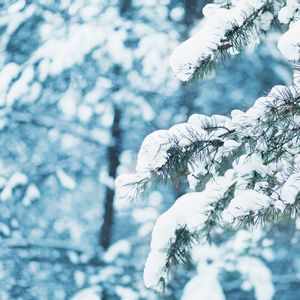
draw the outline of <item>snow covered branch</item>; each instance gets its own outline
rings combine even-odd
[[[209,4],[204,7],[203,12],[205,18],[202,26],[199,32],[183,43],[178,46],[173,52],[170,58],[170,64],[175,75],[182,81],[193,82],[204,77],[212,72],[216,67],[221,59],[222,63],[233,55],[240,53],[246,46],[253,42],[259,43],[261,38],[269,30],[272,23],[276,18],[282,23],[290,25],[289,30],[283,35],[278,44],[279,49],[288,60],[299,61],[299,37],[300,3],[296,0],[287,1],[286,6],[280,7],[272,1],[264,0],[257,1],[251,0],[235,0],[227,3],[213,4]]]
[[[119,176],[116,182],[117,193],[123,198],[133,200],[142,198],[146,189],[152,184],[173,182],[177,187],[185,176],[192,191],[182,196],[163,214],[158,219],[152,233],[151,249],[144,271],[144,280],[147,287],[162,291],[171,278],[171,272],[176,266],[189,260],[189,251],[196,243],[211,242],[211,234],[215,229],[220,230],[231,228],[251,228],[298,217],[300,213],[300,142],[299,138],[300,124],[300,22],[299,17],[300,5],[298,1],[288,1],[284,4],[273,1],[251,0],[233,1],[207,5],[203,11],[206,20],[200,32],[176,48],[170,59],[171,66],[176,76],[183,81],[191,82],[205,76],[217,65],[219,58],[223,60],[241,51],[250,43],[256,40],[269,29],[273,20],[278,17],[279,21],[289,26],[279,40],[278,47],[282,54],[295,65],[294,82],[289,86],[274,86],[269,94],[256,100],[253,106],[245,112],[233,110],[230,117],[215,115],[209,117],[198,114],[192,115],[186,123],[178,124],[167,130],[156,131],[146,137],[139,152],[136,174]]]
[[[192,82],[200,78],[200,79],[214,70],[220,58],[223,62],[232,55],[239,53],[245,46],[258,39],[261,34],[268,30],[274,18],[273,6],[270,1],[260,1],[245,0],[241,1],[233,1],[229,3],[213,4],[206,5],[203,11],[206,21],[198,33],[177,47],[172,54],[170,59],[170,63],[174,73],[180,80]]]
[[[160,289],[170,280],[170,272],[177,264],[186,262],[189,258],[188,251],[196,241],[210,241],[211,233],[215,228],[236,227],[252,227],[293,217],[299,213],[299,189],[297,184],[300,162],[299,158],[300,90],[295,84],[289,87],[281,86],[274,87],[267,96],[259,98],[251,108],[245,112],[234,110],[231,117],[194,115],[187,122],[173,126],[170,130],[160,130],[148,135],[142,145],[138,158],[137,173],[130,176],[124,175],[117,178],[117,190],[123,198],[140,199],[149,184],[168,181],[179,183],[181,176],[186,175],[192,189],[202,191],[187,194],[178,199],[172,207],[158,219],[153,232],[151,250],[145,270],[145,282],[148,287]],[[229,168],[225,169],[224,159],[233,158]],[[203,181],[204,177],[211,180]]]

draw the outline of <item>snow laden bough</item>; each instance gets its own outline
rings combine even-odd
[[[232,56],[239,53],[247,46],[252,43],[260,43],[261,37],[265,35],[270,28],[271,24],[277,17],[279,7],[276,7],[280,4],[272,4],[277,1],[259,0],[235,0],[231,1],[221,1],[217,4],[209,4],[204,7],[203,12],[204,17],[203,24],[199,32],[183,43],[178,46],[173,52],[170,58],[170,64],[174,73],[181,81],[188,82],[193,82],[204,77],[213,71],[220,60],[224,62]],[[299,6],[298,0],[287,1],[287,5],[279,11],[278,20],[286,24],[291,24],[300,19]],[[288,48],[289,43],[284,46]]]
[[[204,15],[209,19],[200,32],[175,50],[171,58],[172,67],[177,76],[183,81],[192,80],[209,71],[203,61],[215,59],[216,51],[223,51],[228,42],[231,46],[225,51],[240,50],[238,46],[247,45],[241,40],[249,40],[260,33],[257,27],[267,31],[271,19],[278,17],[279,21],[289,25],[288,29],[279,40],[278,47],[286,58],[297,65],[292,86],[275,86],[267,96],[258,98],[252,107],[245,112],[233,110],[230,117],[216,115],[209,117],[197,114],[192,115],[186,123],[178,124],[167,130],[158,130],[146,137],[140,150],[135,174],[118,176],[116,183],[118,196],[128,200],[140,200],[151,184],[171,182],[179,187],[182,176],[186,176],[192,192],[185,194],[176,201],[172,207],[159,217],[153,230],[150,252],[144,270],[144,280],[147,287],[162,291],[171,278],[171,270],[189,259],[189,251],[194,244],[211,240],[211,234],[214,229],[250,227],[297,217],[300,211],[300,143],[299,139],[300,121],[300,80],[299,76],[300,54],[300,22],[299,18],[300,4],[295,1],[288,1],[284,7],[276,7],[268,1],[256,1],[232,1],[230,5],[209,5],[204,8]],[[251,35],[246,35],[247,22],[251,20]],[[186,66],[192,66],[187,73]]]

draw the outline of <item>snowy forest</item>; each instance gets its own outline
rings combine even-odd
[[[2,0],[0,4],[0,265],[0,300],[39,300],[149,300],[168,299],[173,300],[298,299],[300,291],[300,170],[299,124],[300,81],[300,0],[7,0]]]

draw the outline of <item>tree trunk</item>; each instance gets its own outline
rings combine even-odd
[[[132,0],[120,0],[119,8],[119,12],[121,16],[127,18],[125,17],[130,18],[130,15],[129,15],[131,11]]]
[[[185,8],[184,23],[185,23],[187,27],[189,27],[194,24],[195,20],[198,19],[199,17],[197,18],[197,13],[199,9],[198,1],[196,0],[183,0],[184,10]]]
[[[114,140],[113,145],[108,148],[108,156],[109,172],[109,176],[116,178],[116,174],[117,168],[119,164],[119,158],[121,151],[121,131],[120,126],[121,114],[121,110],[116,107],[114,109],[114,120],[112,128],[112,136]],[[99,244],[106,250],[110,246],[114,215],[113,202],[115,194],[115,190],[110,188],[111,187],[106,187],[105,201],[104,210],[103,222],[102,227],[100,233],[100,239]]]

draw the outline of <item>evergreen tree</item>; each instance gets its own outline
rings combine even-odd
[[[186,123],[177,124],[168,130],[158,130],[147,136],[141,146],[135,174],[119,176],[116,181],[119,197],[134,201],[143,198],[150,185],[160,183],[172,183],[178,188],[185,177],[192,191],[179,198],[170,209],[158,218],[152,233],[151,251],[148,257],[144,272],[144,282],[147,287],[162,291],[171,278],[171,271],[178,265],[189,261],[191,250],[196,243],[211,242],[211,232],[234,228],[251,228],[297,218],[300,211],[300,145],[299,140],[300,116],[300,3],[296,0],[284,1],[270,0],[234,0],[218,2],[204,6],[203,13],[205,20],[199,32],[176,48],[170,58],[171,67],[176,76],[187,85],[207,76],[222,63],[239,53],[251,44],[259,43],[272,31],[280,32],[278,47],[284,57],[290,62],[294,70],[294,79],[290,86],[275,85],[267,95],[256,100],[253,106],[245,112],[233,110],[230,117],[218,115],[208,116],[197,114],[192,115]]]

